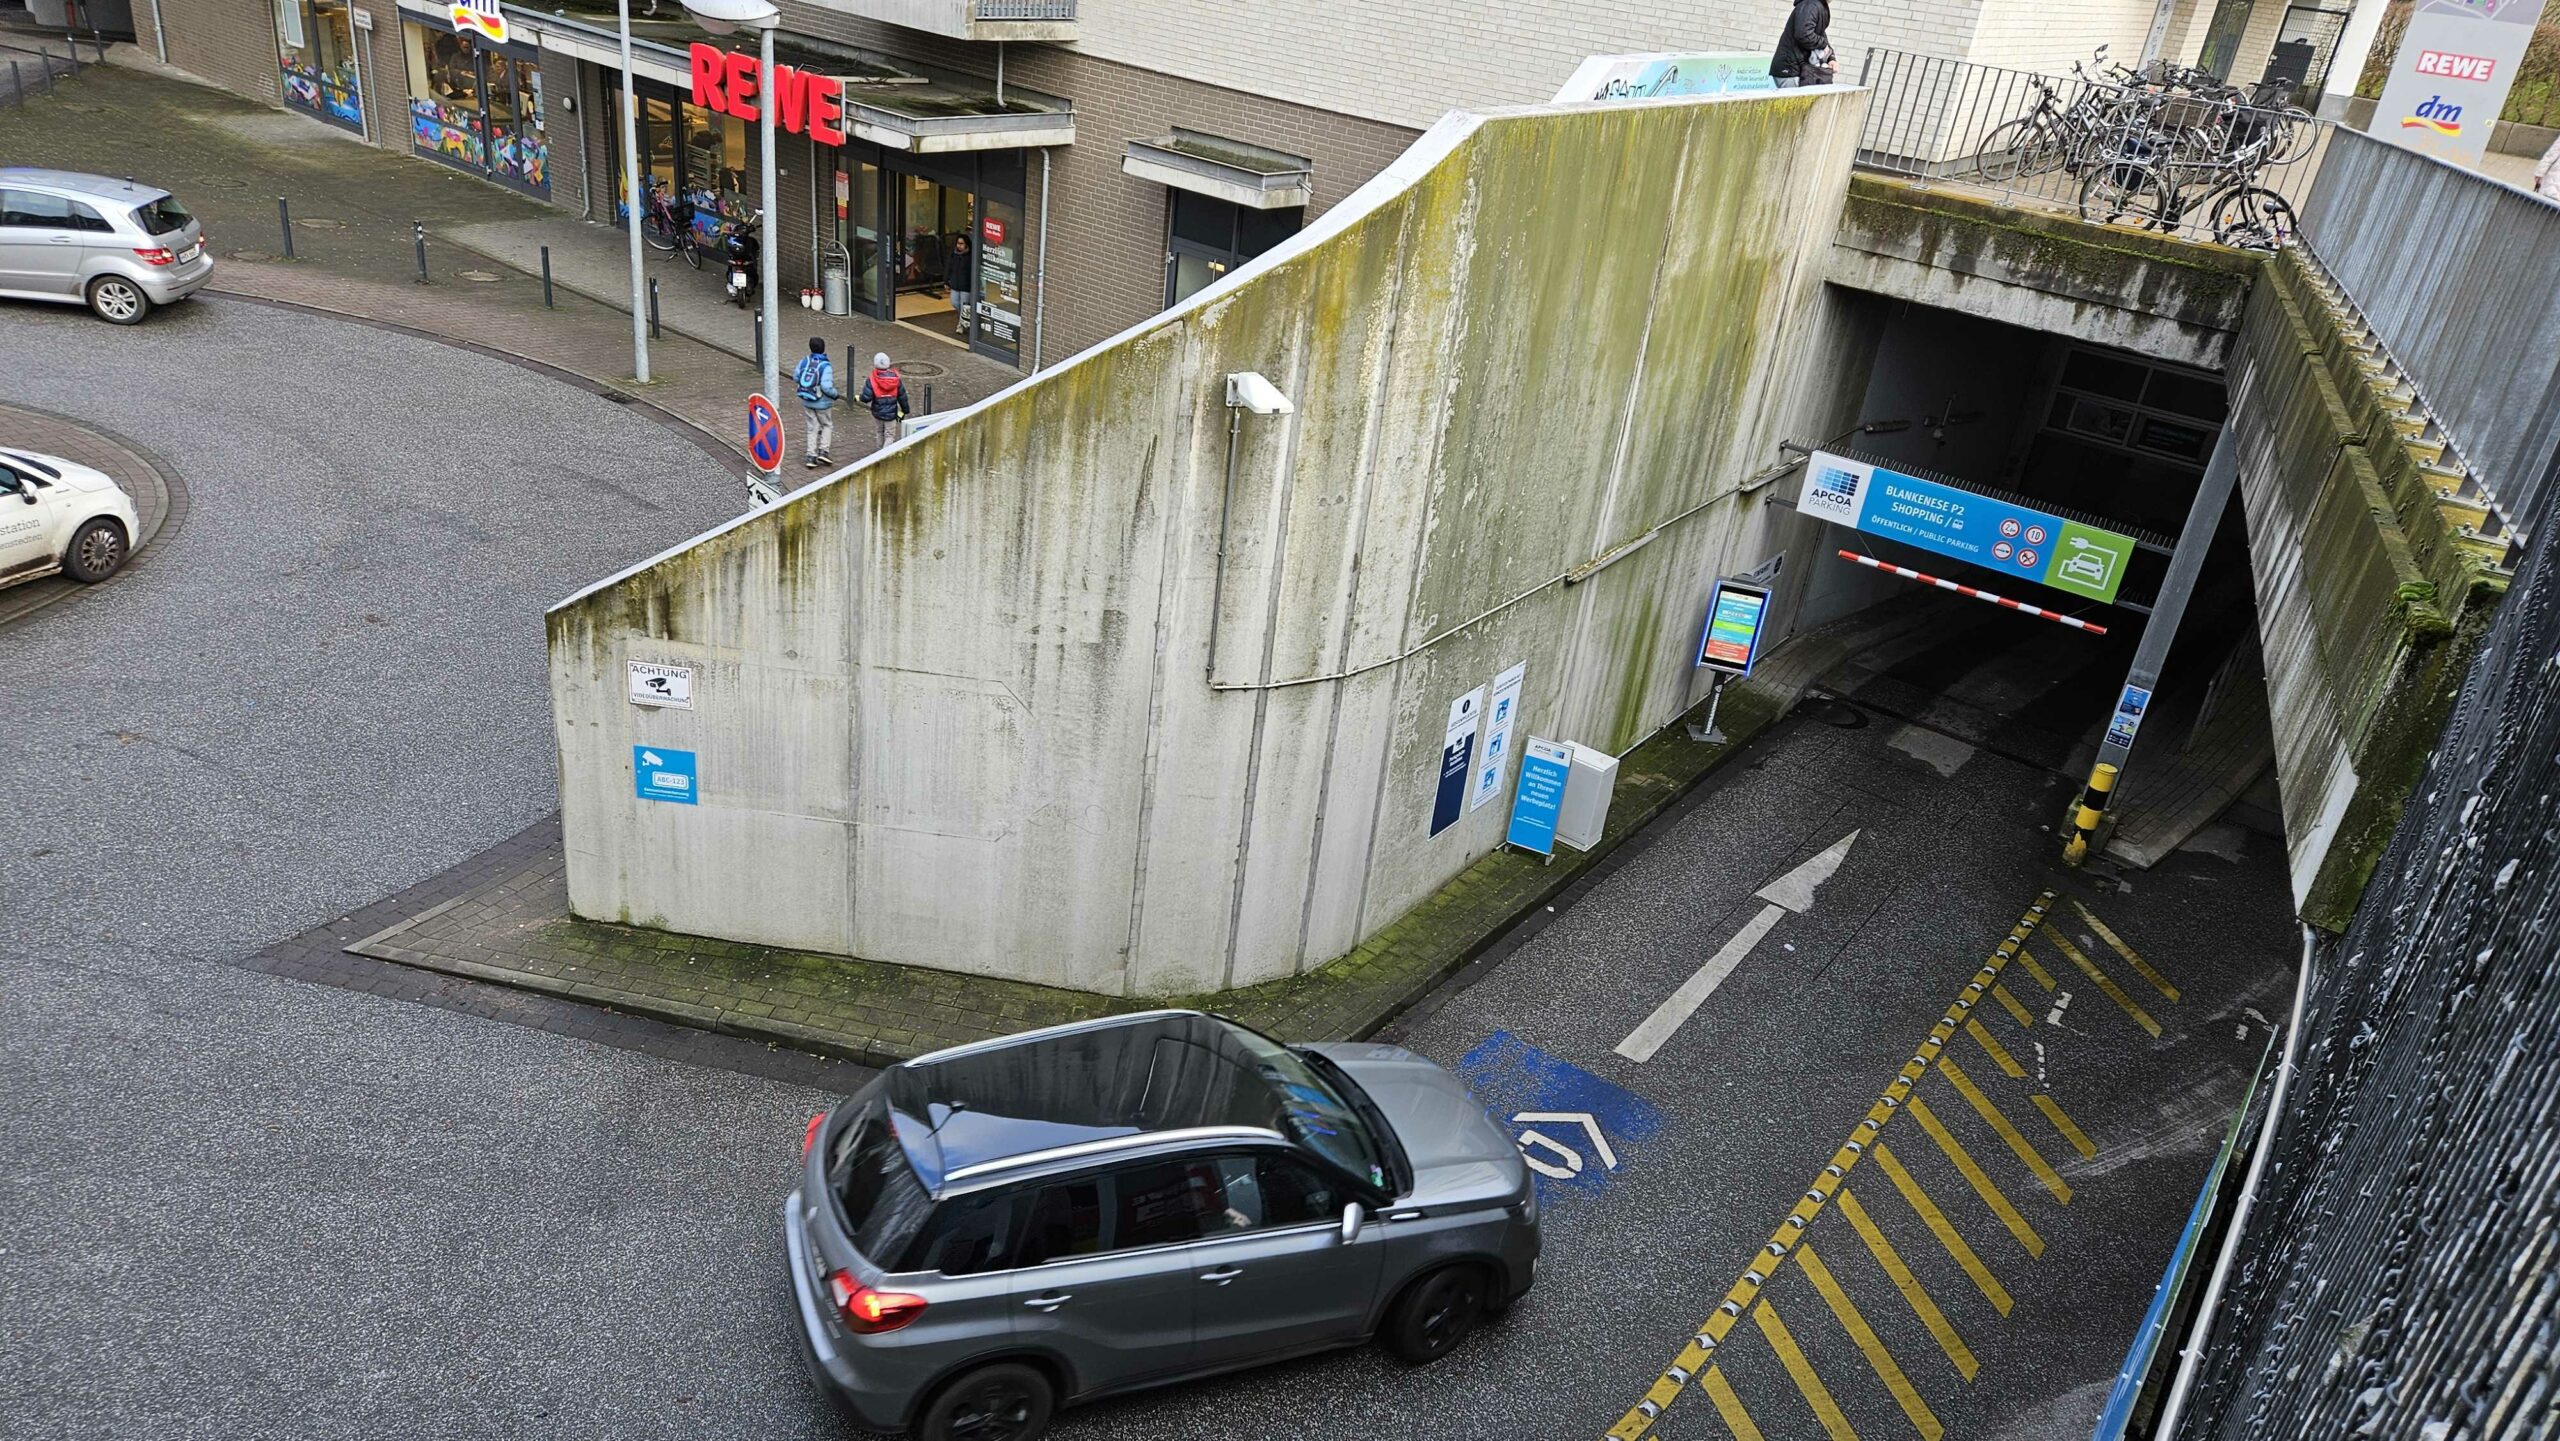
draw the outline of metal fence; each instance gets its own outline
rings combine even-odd
[[[2545,514],[2560,437],[2560,230],[2560,209],[2534,195],[2361,133],[2340,132],[2330,144],[2328,168],[2303,213],[2304,240],[2415,387],[2420,404],[2463,466],[2489,494],[2495,509],[2520,528]]]
[[[2252,104],[2252,97],[2192,72],[2162,71],[2146,77],[2118,70],[2054,76],[1875,48],[1869,51],[1859,80],[1873,91],[1860,145],[1860,167],[1982,192],[1987,198],[2079,215],[2092,221],[2248,248],[2271,249],[2291,239],[2332,128],[2290,104]]]

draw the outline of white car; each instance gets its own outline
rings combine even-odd
[[[140,529],[134,501],[111,477],[91,467],[44,454],[0,447],[0,588],[60,572],[86,584],[105,579],[125,563]]]

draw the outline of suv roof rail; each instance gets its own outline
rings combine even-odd
[[[1017,1045],[1074,1034],[1179,1016],[1199,1016],[1207,1013],[1187,1008],[1165,1008],[1097,1017],[948,1047],[912,1058],[903,1064],[913,1067],[939,1063],[958,1058],[1009,1048]]]
[[[952,1171],[944,1178],[945,1184],[1039,1167],[1062,1161],[1098,1157],[1125,1151],[1145,1150],[1161,1146],[1212,1141],[1266,1141],[1287,1144],[1287,1138],[1268,1128],[1244,1126],[1205,1126],[1166,1131],[1149,1131],[1092,1140],[979,1162]]]

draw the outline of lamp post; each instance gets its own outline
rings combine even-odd
[[[637,151],[637,131],[629,0],[617,0],[621,71],[621,126],[625,171],[625,189],[632,308],[635,382],[646,384],[651,380],[641,227],[644,222],[640,158]]]
[[[761,200],[757,239],[762,286],[759,331],[763,339],[762,394],[779,404],[778,272],[773,242],[776,180],[774,94],[774,34],[781,12],[770,0],[684,0],[685,8],[707,32],[723,35],[742,28],[758,31],[760,39],[758,86]]]

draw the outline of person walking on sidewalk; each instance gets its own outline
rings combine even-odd
[[[834,367],[822,336],[809,339],[809,354],[800,361],[793,373],[797,396],[804,413],[806,467],[817,468],[832,463],[831,446],[834,429],[833,406],[841,396]]]
[[[1795,0],[1773,53],[1769,71],[1779,89],[1833,84],[1835,59],[1828,36],[1830,10],[1826,0]]]
[[[885,352],[875,354],[872,369],[857,397],[868,406],[878,426],[878,446],[884,449],[896,439],[901,418],[912,413],[911,403],[904,390],[902,377],[892,364],[889,356]]]
[[[946,256],[945,280],[955,312],[955,334],[965,336],[968,331],[975,291],[975,256],[968,233],[962,230],[954,235]]]

